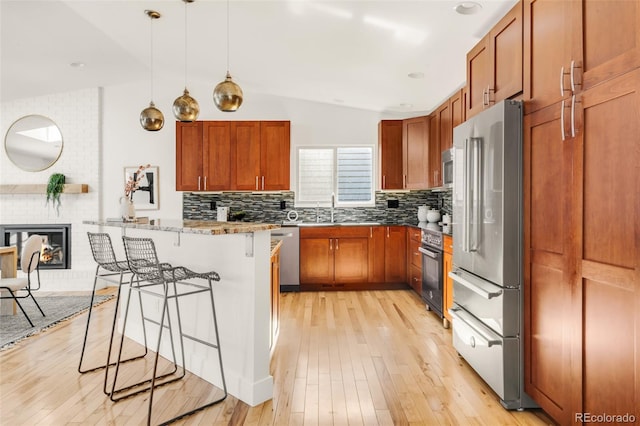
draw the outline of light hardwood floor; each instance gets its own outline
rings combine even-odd
[[[282,293],[280,334],[271,365],[275,385],[273,399],[256,407],[251,407],[231,397],[215,407],[199,412],[177,423],[192,425],[490,425],[543,425],[554,423],[538,409],[521,412],[506,411],[500,405],[496,396],[458,355],[451,345],[451,331],[442,328],[440,319],[426,311],[418,296],[409,290],[389,291]],[[86,313],[0,352],[0,425],[27,425],[102,424],[122,425],[143,424],[146,420],[147,394],[131,398],[113,404],[102,392],[104,375],[102,371],[81,375],[76,372],[86,319]],[[189,374],[186,380],[160,388],[154,400],[154,423],[169,418],[180,410],[218,393],[217,389]],[[108,335],[114,304],[113,299],[95,308],[97,341],[89,346],[89,363],[102,361],[103,347]],[[144,368],[152,368],[149,360]]]

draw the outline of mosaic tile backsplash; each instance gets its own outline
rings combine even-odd
[[[326,207],[314,208],[294,208],[294,192],[290,191],[274,193],[227,192],[216,194],[202,194],[187,192],[183,193],[183,218],[198,220],[216,220],[216,207],[229,207],[229,220],[233,220],[234,213],[245,212],[242,221],[277,223],[287,221],[287,215],[289,211],[294,210],[298,213],[298,221],[309,222],[317,222],[317,216],[320,222],[330,222],[330,208]],[[419,206],[426,205],[432,208],[438,208],[442,214],[451,213],[451,191],[439,192],[425,191],[393,192],[375,192],[375,207],[339,208],[334,208],[334,221],[338,223],[343,222],[379,222],[385,224],[417,224],[417,211]],[[389,200],[397,200],[398,204],[397,208],[388,207]]]

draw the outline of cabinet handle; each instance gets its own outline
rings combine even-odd
[[[486,89],[483,88],[482,95],[482,104],[483,108],[487,105],[486,102]]]
[[[565,132],[564,123],[565,119],[564,118],[565,100],[563,99],[561,102],[561,114],[560,119],[561,131],[561,135],[562,141],[565,141]]]
[[[329,239],[330,246],[330,250],[333,250],[333,240],[331,239]]]
[[[575,112],[576,94],[572,95],[571,104],[571,134],[572,138],[576,136],[575,121]]]
[[[259,190],[259,178],[257,175],[255,178],[255,189],[258,190]]]
[[[573,59],[571,62],[570,78],[571,86],[571,90],[574,94],[575,92],[575,86],[577,85],[581,85],[581,83],[577,83],[575,82],[574,71],[576,68],[583,68],[579,65],[576,65],[575,61]]]
[[[265,178],[263,175],[261,178],[261,182],[262,190],[266,189],[265,188]]]
[[[374,237],[373,236],[373,229],[374,228],[370,227],[370,238]]]
[[[387,176],[383,175],[382,180],[382,189],[386,189],[386,177]]]
[[[205,176],[204,179],[204,189],[206,192],[207,188],[207,176]]]
[[[407,184],[406,186],[406,175],[403,175],[403,188],[406,188]]]
[[[201,176],[198,176],[198,190],[201,190]]]
[[[491,92],[494,92],[494,89],[491,89],[490,85],[488,85],[486,90],[487,98],[487,106],[488,106],[494,101],[491,101],[491,97],[490,96]]]
[[[561,97],[564,97],[565,92],[570,90],[564,88],[564,76],[568,74],[565,70],[564,66],[561,66],[560,79],[560,89]]]
[[[387,238],[390,238],[390,227],[386,227],[387,234]]]
[[[339,240],[337,239],[335,239],[335,243],[336,251],[339,250]]]

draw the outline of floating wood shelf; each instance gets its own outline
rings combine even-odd
[[[46,194],[47,184],[21,184],[9,185],[5,184],[0,186],[0,194]],[[64,186],[63,193],[68,194],[72,194],[89,193],[88,184],[65,184]]]

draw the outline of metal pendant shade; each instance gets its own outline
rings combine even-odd
[[[213,95],[214,103],[219,110],[226,112],[232,112],[237,110],[241,106],[243,99],[243,92],[239,85],[232,81],[232,78],[229,72],[227,72],[225,80],[217,85],[214,90]]]
[[[153,100],[153,40],[152,23],[151,25],[150,49],[151,63],[151,100],[149,106],[142,111],[140,115],[140,123],[143,128],[148,131],[157,131],[163,128],[164,122],[164,117],[161,111],[155,107]],[[155,19],[159,19],[161,15],[157,12],[152,10],[145,10],[145,14],[150,17],[151,23]]]
[[[234,112],[241,106],[243,99],[243,92],[239,85],[234,82],[233,81],[229,71],[229,0],[227,0],[227,71],[225,80],[216,86],[213,92],[213,99],[215,104],[218,109],[224,112]]]
[[[185,44],[184,49],[185,60],[184,58],[185,74],[185,88],[183,94],[174,100],[173,106],[173,113],[176,119],[182,122],[189,122],[196,121],[199,115],[200,109],[198,102],[192,97],[191,97],[187,88],[186,80],[187,70],[187,48],[188,44],[187,39],[187,4],[192,2],[195,0],[182,0],[185,4],[184,16],[185,20],[184,26],[185,30],[184,41]]]
[[[148,131],[157,131],[163,128],[164,122],[164,117],[162,112],[156,107],[153,101],[151,101],[149,106],[142,111],[140,115],[140,123],[143,128]]]

